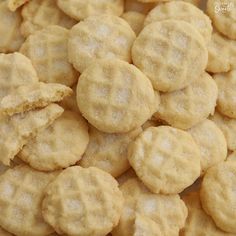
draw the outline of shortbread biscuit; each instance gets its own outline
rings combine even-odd
[[[50,25],[57,25],[70,29],[75,23],[76,25],[76,21],[65,14],[59,9],[56,3],[56,0],[33,0],[26,4],[25,4],[22,10],[23,22],[21,26],[21,31],[24,36],[27,37],[31,34],[46,27]]]
[[[101,169],[109,173],[115,177],[119,176],[129,169],[130,167],[127,157],[128,146],[139,134],[143,130],[140,128],[136,129],[130,132],[122,134],[110,134],[104,133],[91,126],[89,134],[90,137],[89,144],[84,154],[82,160],[78,163],[83,167],[88,167],[93,166]]]
[[[127,22],[131,27],[136,34],[137,36],[143,28],[143,24],[146,16],[143,14],[138,12],[132,11],[128,11],[130,12],[126,12],[121,16],[124,20],[128,21]]]
[[[207,12],[213,23],[214,27],[228,38],[236,40],[236,22],[235,18],[236,10],[236,0],[208,0],[207,3]]]
[[[196,28],[205,40],[206,42],[210,42],[212,32],[212,28],[211,21],[207,15],[205,15],[203,11],[196,7],[192,4],[181,1],[171,1],[171,2],[159,4],[154,9],[149,12],[145,20],[144,25],[147,25],[156,21],[168,20],[169,19],[178,20],[182,20],[189,23],[195,28]]]
[[[236,150],[236,119],[232,119],[223,115],[217,111],[216,111],[213,116],[210,117],[211,120],[215,122],[216,125],[220,128],[223,133],[225,137],[227,142],[227,146],[229,150],[234,151],[232,150]]]
[[[139,12],[143,14],[147,14],[150,10],[156,6],[156,3],[142,3],[137,0],[125,0],[125,12],[132,11]]]
[[[139,235],[136,230],[135,224],[137,224],[140,218],[136,218],[137,214],[141,217],[146,218],[149,222],[153,221],[152,225],[155,224],[155,231],[161,234],[157,236],[163,236],[178,235],[180,229],[183,228],[187,215],[187,209],[184,203],[177,194],[168,195],[154,194],[148,191],[145,187],[137,178],[133,178],[126,181],[120,188],[124,196],[125,202],[120,221],[118,225],[112,232],[113,236],[121,236]],[[141,234],[141,235],[150,236],[152,235]]]
[[[233,70],[227,73],[217,74],[216,73],[213,77],[218,87],[219,92],[217,102],[217,107],[220,112],[228,117],[236,119],[236,70]]]
[[[132,50],[132,58],[133,62],[142,72],[148,76],[152,83],[154,88],[164,92],[168,92],[181,89],[196,81],[203,72],[207,64],[208,53],[206,45],[202,37],[192,25],[183,21],[173,20],[164,20],[166,21],[155,22],[146,26],[141,32],[135,41]]]
[[[126,61],[131,62],[131,48],[133,43],[135,39],[135,34],[127,22],[123,19],[116,16],[108,15],[102,15],[100,16],[92,16],[79,23],[72,28],[70,32],[68,48],[69,60],[79,72],[83,72],[90,64],[100,59],[107,59],[111,60],[116,59],[120,59]]]
[[[29,36],[22,46],[20,52],[29,57],[31,61],[37,72],[40,81],[48,83],[60,83],[69,86],[73,85],[77,81],[78,77],[78,73],[74,69],[68,61],[68,53],[67,48],[69,32],[68,30],[62,27],[54,25],[55,26],[49,26]]]
[[[56,177],[57,173],[49,173],[39,172],[25,165],[20,165],[6,171],[0,178],[0,225],[10,232],[16,235],[27,236],[29,235],[34,236],[42,236],[50,234],[54,231],[43,219],[41,211],[41,202],[42,204],[44,190],[49,183]]]
[[[117,181],[109,174],[95,167],[86,168],[82,168],[78,166],[70,167],[63,171],[52,183],[48,185],[42,207],[42,211],[44,218],[49,224],[53,226],[57,233],[62,234],[82,236],[87,236],[91,235],[95,236],[106,235],[111,231],[113,227],[117,225],[120,217],[123,206],[123,197],[121,191],[119,190]]]
[[[54,102],[60,102],[63,98],[72,94],[72,90],[68,87],[61,84],[52,83],[48,83],[48,84],[40,82],[41,83],[36,83],[28,85],[23,85],[19,87],[9,94],[2,99],[0,103],[0,111],[8,115],[12,115],[17,113],[21,113],[27,111],[37,108],[41,108],[46,106]]]
[[[0,235],[3,236],[14,236],[2,228],[0,226]]]
[[[221,163],[209,169],[206,173],[203,180],[201,187],[200,195],[202,206],[206,213],[211,216],[217,226],[221,229],[227,232],[236,234],[235,202],[236,202],[235,196],[236,174],[236,162],[224,162],[226,163]]]
[[[236,69],[236,42],[235,40],[231,40],[225,37],[219,33],[217,32],[213,32],[211,40],[208,45],[208,64],[206,70],[213,73],[218,73],[227,72],[233,69]]]
[[[8,6],[9,10],[13,11],[17,11],[15,10],[17,9],[29,1],[30,0],[8,0]]]
[[[187,87],[181,90],[169,93],[161,94],[161,103],[159,108],[154,117],[164,120],[172,126],[182,129],[186,129],[190,128],[195,125],[207,118],[210,114],[214,114],[218,92],[217,86],[215,82],[210,75],[204,72],[196,81]]]
[[[84,117],[95,127],[101,131],[109,133],[125,133],[139,127],[151,116],[154,111],[155,99],[156,99],[154,91],[150,82],[146,76],[134,66],[129,64],[126,62],[118,60],[104,60],[93,64],[82,73],[78,82],[77,89],[77,102],[80,110]]]
[[[226,159],[227,155],[227,145],[226,140],[223,133],[213,121],[207,119],[202,122],[198,124],[187,131],[192,135],[192,136],[195,142],[196,142],[200,149],[201,157],[201,168],[203,175],[207,169],[220,162],[222,162]]]
[[[83,1],[85,0],[57,0],[58,7],[68,15],[77,20],[82,20],[90,16],[95,15],[108,14],[120,16],[123,12],[124,8],[124,0],[98,0],[100,1],[89,0]]]
[[[173,194],[182,192],[186,188],[192,184],[200,175],[200,153],[199,148],[189,133],[169,126],[161,126],[157,127],[151,127],[147,129],[137,137],[135,141],[130,145],[128,155],[128,160],[138,176],[146,186],[154,193]]]
[[[1,132],[0,141],[0,151],[1,155],[0,158],[0,162],[6,165],[10,165],[10,162],[14,157],[22,148],[29,140],[31,138],[37,134],[41,130],[48,126],[57,118],[62,114],[63,110],[61,107],[55,104],[50,104],[50,105],[42,109],[29,111],[22,114],[17,114],[10,117],[0,114],[0,134]]]
[[[26,144],[18,155],[21,159],[37,170],[48,171],[65,168],[69,166],[74,164],[81,159],[82,155],[85,151],[86,148],[89,141],[88,129],[86,121],[79,114],[69,111],[65,111],[57,120],[46,129],[40,132],[32,139]]]

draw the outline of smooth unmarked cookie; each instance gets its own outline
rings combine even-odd
[[[206,173],[203,180],[201,187],[200,195],[202,206],[206,213],[211,216],[217,226],[224,231],[236,234],[236,227],[235,208],[236,200],[235,196],[236,176],[236,162],[224,162],[226,163],[221,163],[209,169]]]
[[[18,155],[20,158],[34,168],[39,170],[46,171],[50,171],[67,167],[75,164],[79,160],[80,160],[86,148],[89,141],[88,129],[86,121],[78,114],[71,111],[65,111],[62,115],[47,128],[37,133],[37,135],[26,144]]]
[[[182,129],[188,129],[202,121],[206,119],[210,114],[214,114],[218,93],[218,89],[216,84],[209,74],[204,72],[196,81],[187,87],[181,90],[169,93],[165,93],[161,94],[161,103],[155,115],[156,118],[164,120],[172,126]]]
[[[130,144],[128,155],[128,160],[138,176],[147,187],[154,193],[173,194],[182,192],[186,188],[192,184],[200,175],[200,150],[190,134],[184,131],[168,126],[159,126],[157,127],[150,127],[138,136],[134,142]]]
[[[120,217],[123,205],[123,197],[121,191],[119,190],[117,181],[109,174],[101,170],[94,167],[86,168],[82,168],[78,166],[70,167],[63,171],[53,182],[48,185],[42,205],[42,212],[45,220],[60,234],[64,234],[82,236],[87,236],[91,235],[95,236],[106,235],[111,231],[113,227],[117,225]]]
[[[90,64],[100,59],[107,59],[111,60],[116,59],[120,59],[126,61],[131,62],[131,48],[134,41],[136,37],[135,34],[128,23],[123,19],[116,16],[108,15],[103,15],[99,16],[92,16],[80,22],[72,28],[70,32],[69,39],[68,50],[69,60],[79,72],[83,72]]]
[[[155,103],[158,95],[160,94],[155,94],[150,81],[148,79],[142,72],[132,65],[120,60],[104,60],[93,64],[82,73],[79,79],[77,87],[77,102],[80,110],[84,117],[95,127],[101,131],[109,133],[125,133],[141,126],[154,112]]]
[[[133,62],[142,72],[148,76],[152,83],[154,88],[161,91],[166,92],[182,89],[198,79],[205,69],[207,64],[208,54],[206,45],[202,37],[192,25],[183,21],[173,20],[163,20],[165,21],[155,22],[150,24],[145,27],[138,36],[133,45],[132,50],[132,58]]]

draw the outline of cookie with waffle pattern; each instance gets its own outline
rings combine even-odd
[[[8,0],[8,6],[9,10],[13,11],[13,12],[15,11],[20,7],[29,1],[31,0]]]
[[[170,127],[171,126],[161,126],[157,127],[151,127],[147,129],[137,137],[135,141],[130,145],[128,155],[128,160],[138,176],[147,187],[154,193],[173,194],[179,193],[192,184],[200,175],[200,150],[190,134],[185,131]]]
[[[172,126],[182,129],[188,129],[192,127],[202,121],[206,119],[210,114],[214,114],[218,93],[218,89],[216,84],[210,75],[204,72],[196,81],[187,87],[181,90],[163,94],[161,96],[161,102],[160,106],[158,110],[155,114],[155,117],[164,120]]]
[[[44,191],[47,185],[55,178],[58,173],[57,172],[51,173],[40,172],[33,169],[25,165],[20,165],[6,171],[3,175],[0,176],[0,207],[1,211],[0,218],[0,225],[7,230],[12,233],[16,235],[27,236],[27,235],[38,236],[42,236],[50,234],[54,231],[43,219],[41,211],[41,205],[43,198]]]
[[[133,62],[151,81],[155,89],[164,92],[168,92],[181,89],[187,86],[198,79],[198,78],[203,72],[207,64],[208,54],[206,45],[202,37],[192,25],[183,21],[173,20],[165,20],[163,21],[155,22],[148,25],[144,28],[138,36],[133,45],[132,52],[132,58]]]
[[[154,93],[151,83],[145,75],[133,65],[132,65],[120,60],[103,60],[93,64],[84,71],[80,77],[77,87],[77,102],[80,110],[84,117],[95,127],[101,131],[109,133],[125,133],[139,127],[153,114],[156,100],[156,95],[160,95]]]
[[[53,226],[57,233],[62,234],[87,236],[91,235],[98,236],[107,234],[118,224],[123,206],[123,197],[121,191],[119,190],[117,181],[109,174],[95,167],[85,168],[74,166],[66,169],[50,184],[48,186],[46,190],[42,206],[42,211],[44,219],[52,226]]]
[[[23,21],[21,27],[21,31],[24,36],[27,37],[31,34],[46,27],[50,25],[58,25],[65,28],[69,29],[78,21],[76,21],[65,14],[59,9],[57,5],[56,0],[33,0],[23,6],[22,13]]]

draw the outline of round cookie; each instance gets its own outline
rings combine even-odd
[[[32,139],[26,144],[18,155],[20,158],[34,168],[39,170],[46,171],[50,171],[67,167],[74,164],[81,159],[89,141],[89,137],[87,124],[85,120],[78,114],[71,111],[65,111],[53,124],[36,135],[35,139]]]
[[[23,6],[22,13],[23,21],[21,27],[21,31],[24,36],[27,37],[31,34],[46,27],[50,25],[58,25],[65,28],[69,29],[78,21],[76,21],[65,14],[59,9],[56,3],[56,0],[33,0]]]
[[[181,90],[169,93],[165,93],[161,94],[161,102],[160,106],[158,110],[155,114],[155,117],[164,120],[172,126],[182,129],[188,129],[202,121],[207,118],[210,114],[214,114],[218,92],[217,86],[215,82],[210,75],[204,72],[196,81],[187,87]]]
[[[135,39],[135,34],[127,22],[123,19],[116,16],[108,15],[101,15],[99,16],[92,16],[79,23],[72,28],[70,32],[69,39],[68,50],[69,60],[79,72],[83,72],[90,64],[100,59],[120,59],[131,63],[131,48],[133,43]]]
[[[207,169],[211,167],[220,162],[222,162],[226,159],[227,155],[227,145],[226,140],[223,133],[213,121],[207,119],[202,122],[198,124],[187,131],[190,133],[197,144],[199,146],[201,155],[201,165],[202,173],[204,174]]]
[[[123,205],[123,197],[121,191],[119,190],[117,181],[107,173],[94,167],[87,168],[85,169],[78,166],[70,167],[63,171],[53,182],[49,184],[46,190],[42,206],[42,211],[44,218],[49,224],[53,226],[57,233],[64,234],[82,236],[87,236],[91,235],[95,236],[106,235],[111,231],[113,227],[117,225],[120,217]]]
[[[80,110],[84,117],[95,127],[101,131],[109,133],[125,133],[139,127],[153,114],[157,95],[154,91],[150,82],[146,76],[134,66],[123,61],[119,60],[103,60],[93,64],[82,73],[78,82],[77,89],[77,102]]]
[[[68,55],[67,48],[69,32],[66,28],[54,25],[46,27],[42,30],[36,32],[28,37],[21,47],[20,52],[30,58],[37,72],[40,81],[49,83],[60,83],[69,86],[73,85],[77,81],[78,77],[78,73],[74,69],[68,61]]]
[[[200,175],[200,152],[197,145],[189,133],[169,126],[160,126],[158,127],[151,127],[147,129],[137,137],[135,141],[130,145],[128,155],[128,160],[138,176],[147,187],[154,193],[173,194],[179,193],[192,184]]]
[[[216,29],[227,37],[231,39],[236,39],[236,17],[235,19],[236,13],[236,0],[208,0],[207,3],[207,12],[212,21],[214,26]]]
[[[236,234],[236,227],[235,208],[236,200],[235,196],[236,174],[236,162],[224,162],[226,163],[221,163],[209,169],[206,173],[203,180],[201,187],[200,195],[202,206],[206,213],[211,216],[217,226],[221,229],[227,232]]]
[[[107,14],[116,15],[118,16],[122,14],[124,9],[124,0],[98,0],[100,1],[89,0],[83,1],[85,0],[57,0],[58,7],[68,15],[77,20],[82,20],[90,16],[95,15]]]
[[[232,70],[231,72],[213,75],[213,77],[218,87],[219,92],[217,102],[217,107],[220,112],[228,117],[236,119],[236,70]]]
[[[208,54],[206,45],[202,37],[192,25],[183,21],[173,20],[163,20],[165,21],[155,22],[150,24],[145,27],[138,36],[134,43],[132,50],[132,59],[134,64],[145,74],[149,77],[155,89],[164,92],[168,92],[181,89],[196,81],[203,72],[207,64]]]
[[[55,178],[57,173],[49,173],[39,172],[25,165],[20,165],[8,170],[4,174],[0,176],[0,208],[1,212],[0,217],[0,224],[3,228],[12,233],[16,235],[27,236],[27,235],[36,236],[42,236],[47,235],[53,232],[53,230],[43,219],[41,211],[41,205],[43,198],[43,193],[46,186]]]
[[[101,169],[111,174],[112,176],[117,177],[126,171],[130,166],[127,157],[127,152],[128,146],[138,135],[142,131],[141,127],[130,132],[122,134],[110,134],[104,133],[91,126],[90,127],[89,136],[90,138],[88,146],[83,156],[83,157],[79,163],[82,167],[88,167],[93,166]]]
[[[191,24],[202,36],[205,40],[206,42],[210,42],[212,32],[212,28],[211,21],[208,16],[204,14],[205,13],[192,4],[186,2],[180,1],[171,1],[171,2],[159,4],[153,9],[149,12],[145,20],[144,25],[147,25],[156,21],[169,20],[169,19],[178,20],[182,20]]]

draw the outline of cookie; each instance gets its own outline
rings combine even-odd
[[[217,32],[213,32],[211,40],[208,45],[208,64],[206,69],[208,72],[217,73],[227,72],[233,69],[236,69],[236,42],[235,40],[231,40],[225,37],[219,33]]]
[[[20,114],[17,114],[10,117],[0,114],[0,134],[1,132],[0,141],[0,151],[1,155],[0,158],[0,162],[6,165],[10,165],[10,162],[14,157],[22,148],[29,140],[31,138],[37,134],[41,130],[48,126],[57,118],[63,113],[63,109],[59,106],[55,104],[51,104],[46,107],[42,109],[34,110]]]
[[[53,226],[57,233],[62,234],[85,236],[91,235],[95,236],[106,235],[111,231],[113,227],[117,225],[120,217],[123,205],[123,197],[121,191],[119,190],[117,181],[107,173],[99,169],[93,167],[87,168],[82,168],[78,166],[70,167],[63,171],[52,183],[48,185],[42,205],[42,211],[44,218],[49,224]]]
[[[29,1],[30,0],[8,0],[8,6],[9,10],[13,11],[13,12],[17,10],[15,9],[17,9]]]
[[[32,167],[38,170],[47,171],[51,171],[68,167],[68,166],[73,165],[79,160],[80,160],[86,148],[89,141],[88,129],[86,121],[78,114],[70,111],[65,111],[56,121],[47,128],[38,133],[37,135],[26,144],[18,155],[21,159],[27,163]]]
[[[204,210],[207,214],[211,216],[216,225],[222,230],[231,233],[236,233],[236,229],[235,208],[235,196],[236,174],[236,162],[226,162],[217,165],[209,169],[206,173],[203,180],[201,187],[200,195],[202,206]]]
[[[200,123],[188,130],[188,131],[192,136],[195,142],[196,142],[200,149],[201,157],[201,168],[203,175],[207,169],[213,166],[218,163],[222,162],[226,159],[227,155],[227,145],[226,140],[223,133],[213,121],[206,119]]]
[[[80,77],[77,87],[77,101],[79,109],[85,118],[95,127],[101,131],[109,133],[125,133],[141,126],[153,113],[157,94],[155,94],[150,82],[146,76],[134,66],[120,60],[104,60],[93,64],[84,71]]]
[[[146,186],[154,193],[173,194],[179,193],[192,184],[200,175],[200,153],[199,148],[189,133],[169,126],[161,126],[157,127],[150,127],[138,136],[134,142],[130,144],[128,155],[128,160],[138,176]]]
[[[68,55],[67,48],[69,32],[66,28],[54,25],[53,26],[49,26],[29,36],[22,46],[20,52],[28,57],[31,61],[37,72],[40,81],[48,83],[60,83],[69,86],[73,85],[77,81],[78,77],[78,73],[74,69],[68,61]]]
[[[127,158],[128,146],[142,131],[141,127],[127,133],[121,134],[110,134],[102,132],[91,126],[90,127],[89,135],[90,137],[89,144],[84,154],[82,160],[78,163],[83,167],[88,167],[93,166],[101,169],[109,173],[114,177],[118,177],[119,176],[130,168],[130,166]]]
[[[156,6],[156,3],[144,3],[140,2],[137,0],[125,0],[125,12],[132,11],[139,12],[146,15],[150,10]]]
[[[196,7],[192,4],[186,2],[180,1],[171,1],[171,2],[159,4],[153,9],[149,12],[145,20],[144,25],[147,25],[156,21],[168,20],[170,19],[177,20],[181,20],[190,23],[202,36],[206,42],[210,42],[212,32],[212,28],[211,21],[207,15],[205,15],[203,11]]]
[[[236,119],[236,70],[233,70],[227,73],[217,74],[213,75],[213,77],[218,87],[219,92],[217,102],[217,107],[220,112],[224,115],[228,116],[228,117]]]
[[[21,165],[8,170],[4,174],[0,176],[0,208],[1,212],[0,217],[0,224],[3,228],[16,235],[27,236],[27,235],[38,236],[42,236],[50,234],[54,231],[43,219],[41,211],[41,205],[43,198],[44,190],[49,183],[56,177],[57,173],[49,173],[39,172],[25,165]]]
[[[50,25],[58,25],[65,28],[69,29],[78,21],[76,21],[65,14],[59,9],[56,3],[56,0],[33,0],[23,6],[22,13],[23,21],[21,27],[21,31],[24,36],[27,37],[31,34],[46,27]]]
[[[41,108],[46,106],[54,102],[60,102],[63,98],[72,94],[72,90],[70,88],[60,84],[52,83],[48,83],[48,84],[40,82],[41,83],[36,83],[28,85],[23,85],[19,87],[9,94],[2,99],[0,103],[0,111],[10,116],[17,113],[21,113],[27,111],[37,108]]]
[[[108,15],[101,15],[99,16],[92,16],[80,22],[72,28],[70,32],[69,39],[68,50],[69,60],[73,65],[79,72],[83,72],[89,65],[96,61],[100,59],[110,59],[108,60],[120,59],[131,63],[131,48],[133,43],[135,39],[135,34],[127,22],[123,19],[116,16]]]
[[[164,120],[172,126],[182,129],[188,129],[199,123],[207,118],[210,114],[214,114],[218,92],[217,86],[215,82],[210,75],[204,72],[196,81],[187,87],[181,90],[169,93],[165,93],[161,94],[161,103],[159,108],[157,112],[155,113],[155,117]]]
[[[16,12],[12,12],[8,9],[7,2],[8,1],[0,1],[0,13],[1,17],[0,26],[0,36],[1,34],[0,41],[0,52],[3,53],[8,53],[16,51],[19,49],[24,40],[23,36],[21,35],[20,28],[19,30],[22,20],[20,10],[14,11]]]
[[[153,87],[157,90],[164,92],[169,92],[181,89],[189,85],[193,82],[196,81],[203,72],[207,64],[208,53],[206,45],[202,37],[192,25],[183,21],[173,20],[163,20],[165,21],[155,22],[146,26],[138,36],[134,43],[132,50],[132,56],[133,62],[142,72],[148,76],[152,83]]]
[[[213,24],[216,29],[220,32],[227,37],[231,39],[236,39],[236,22],[235,18],[236,8],[236,0],[208,0],[207,3],[207,12],[212,21]]]
[[[105,0],[100,1],[88,0],[87,1],[81,0],[57,0],[58,7],[68,15],[77,20],[82,20],[90,16],[96,15],[107,14],[115,15],[119,16],[123,13],[124,7],[124,0]]]

